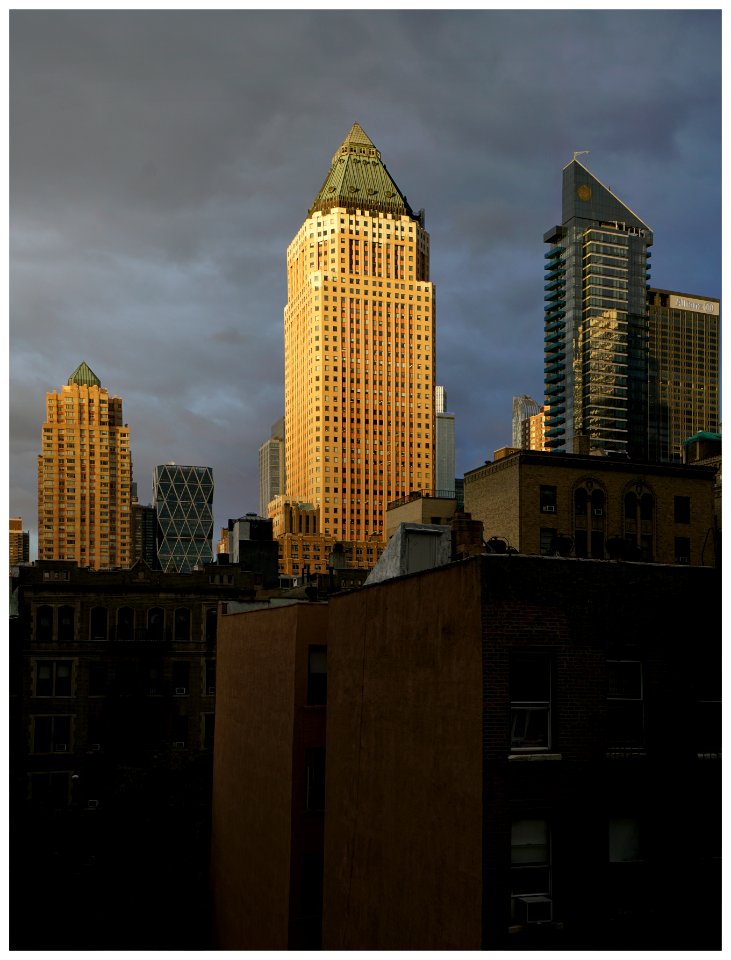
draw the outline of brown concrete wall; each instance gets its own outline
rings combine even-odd
[[[389,509],[386,513],[386,537],[387,541],[394,534],[400,523],[429,523],[449,524],[454,516],[456,508],[456,500],[442,497],[418,497],[397,507]]]
[[[479,561],[475,560],[369,587],[331,600],[328,646],[329,676],[323,949],[480,949],[481,935],[482,758],[481,748],[482,680]]]
[[[295,640],[299,607],[291,607],[221,616],[218,627],[216,725],[214,751],[212,833],[212,878],[217,946],[221,949],[287,949],[289,908],[290,832],[295,671]]]

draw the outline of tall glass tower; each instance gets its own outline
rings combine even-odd
[[[550,450],[580,453],[626,454],[633,459],[647,459],[650,440],[648,433],[648,388],[647,293],[650,251],[654,236],[650,228],[575,158],[563,170],[562,223],[543,235],[550,248],[545,255],[544,370],[546,416],[546,447]]]
[[[202,466],[185,466],[169,463],[156,466],[153,472],[153,505],[157,513],[158,535],[157,556],[161,569],[166,572],[187,572],[197,565],[212,562],[213,515],[212,508],[214,486],[212,468]]]

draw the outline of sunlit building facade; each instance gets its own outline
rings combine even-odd
[[[550,450],[581,453],[626,454],[632,458],[647,459],[650,440],[648,433],[648,355],[646,294],[649,277],[649,248],[653,242],[653,231],[575,158],[563,170],[562,223],[543,235],[550,248],[545,255],[544,360],[545,403],[548,408],[546,423],[546,447]]]
[[[23,522],[21,517],[11,517],[9,527],[9,556],[10,568],[22,563],[29,561],[29,531],[23,529]]]
[[[700,432],[719,433],[721,428],[720,413],[720,301],[716,299],[651,288],[648,292],[649,344],[650,434],[653,441],[650,457],[661,462],[683,463],[683,445],[690,437]]]
[[[203,466],[186,466],[170,463],[156,466],[153,472],[153,505],[157,518],[157,560],[163,572],[188,572],[212,561],[213,522],[213,501],[214,485],[212,468]]]
[[[330,171],[287,252],[288,300],[284,313],[286,501],[308,503],[319,511],[319,535],[350,543],[383,543],[386,504],[415,490],[434,488],[434,288],[429,279],[429,240],[422,211],[415,213],[389,174],[376,148],[359,125],[355,123],[333,158]]]
[[[42,428],[42,451],[38,458],[38,560],[73,560],[81,566],[99,569],[130,566],[132,561],[131,501],[132,497],[132,470],[129,429],[123,420],[122,398],[109,396],[107,390],[86,363],[82,362],[59,392],[48,393],[46,397],[46,420]]]

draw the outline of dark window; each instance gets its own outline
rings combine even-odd
[[[163,608],[155,607],[148,610],[148,639],[152,641],[162,641],[164,638],[164,621],[165,617]]]
[[[121,607],[117,613],[117,640],[122,641],[130,641],[134,639],[134,610],[130,607]]]
[[[675,537],[674,540],[675,564],[690,564],[690,538],[686,537]]]
[[[594,559],[604,559],[605,553],[605,540],[603,531],[599,530],[593,530],[591,533],[591,557]]]
[[[607,661],[608,687],[608,743],[609,747],[630,748],[642,747],[644,741],[644,718],[642,665],[639,661],[625,660]]]
[[[511,749],[520,751],[545,750],[551,746],[551,718],[550,713],[551,691],[551,670],[550,659],[546,656],[537,654],[533,656],[522,656],[512,659],[510,671],[511,724]]]
[[[557,489],[555,486],[541,485],[539,499],[541,512],[555,513],[557,502]]]
[[[33,742],[33,753],[68,752],[71,748],[70,743],[71,717],[67,715],[58,715],[56,716],[38,716],[34,717]]]
[[[163,692],[162,673],[160,665],[157,663],[148,664],[147,671],[147,680],[146,695],[158,695]]]
[[[640,826],[637,818],[619,817],[614,817],[609,820],[608,854],[610,863],[620,863],[635,862],[641,860],[640,831]]]
[[[59,608],[58,615],[58,636],[59,642],[73,642],[75,638],[74,627],[74,608],[66,605]]]
[[[187,608],[179,608],[175,610],[174,623],[174,639],[176,643],[182,642],[186,642],[190,640],[190,610]]]
[[[574,544],[575,556],[578,558],[588,558],[588,537],[586,529],[576,529],[574,532]]]
[[[95,607],[91,610],[90,621],[91,640],[98,640],[107,641],[107,610],[102,607]]]
[[[301,906],[303,915],[319,917],[322,913],[324,853],[321,851],[302,854],[302,873]],[[318,949],[317,945],[313,943],[313,948]]]
[[[576,516],[586,516],[587,512],[588,495],[586,489],[580,488],[575,491],[574,500],[574,508]]]
[[[310,811],[323,811],[325,802],[325,748],[312,748],[305,751],[305,810]]]
[[[216,642],[217,626],[217,607],[206,608],[205,619],[205,639],[209,642]]]
[[[322,705],[327,703],[327,646],[309,646],[308,651],[308,674],[307,701],[308,705]]]
[[[187,715],[180,715],[173,718],[172,740],[174,748],[182,749],[187,746],[188,734],[188,719]]]
[[[41,697],[49,696],[66,697],[71,696],[72,661],[55,661],[48,660],[36,662],[36,680],[35,695]]]
[[[173,662],[173,681],[174,693],[178,695],[184,695],[189,693],[189,680],[190,662],[179,660]]]
[[[557,532],[555,528],[540,528],[540,554],[546,556],[553,556],[556,552],[556,538]]]
[[[96,696],[104,695],[107,691],[107,664],[100,662],[91,662],[89,670],[89,696]]]
[[[36,612],[36,641],[45,642],[51,642],[53,638],[53,608],[47,605],[39,606]]]
[[[690,497],[686,496],[674,496],[674,521],[677,523],[681,523],[686,524],[690,523]]]
[[[513,821],[511,832],[511,915],[513,919],[525,920],[526,903],[521,898],[550,897],[551,885],[550,841],[548,824],[545,819],[523,819]]]
[[[204,689],[204,695],[214,695],[216,688],[216,663],[215,659],[206,659],[205,664]]]
[[[69,785],[70,781],[68,772],[51,772],[35,773],[30,775],[30,799],[33,804],[48,808],[63,808],[67,806],[69,801]]]

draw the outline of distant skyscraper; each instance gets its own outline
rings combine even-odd
[[[563,170],[562,223],[543,235],[550,248],[545,257],[544,377],[547,412],[546,446],[552,450],[580,453],[585,452],[624,453],[643,460],[648,454],[648,383],[646,290],[649,277],[648,257],[654,236],[650,228],[574,158]]]
[[[649,370],[651,458],[664,462],[683,463],[683,442],[698,432],[720,433],[720,301],[715,299],[651,288],[648,292],[649,324]]]
[[[527,395],[513,397],[512,404],[512,447],[522,449],[529,446],[529,430],[527,420],[539,412],[539,405],[534,399]]]
[[[157,522],[155,510],[152,505],[144,505],[134,502],[132,509],[133,561],[144,560],[147,565],[154,569],[158,567],[157,558]]]
[[[81,363],[60,392],[46,394],[46,420],[42,429],[42,452],[38,457],[38,559],[73,559],[80,565],[98,569],[130,566],[132,557],[131,511],[132,470],[128,427],[123,423],[122,398],[110,396],[86,363]]]
[[[158,531],[157,558],[162,571],[188,572],[196,566],[212,562],[213,516],[213,498],[214,486],[212,468],[202,466],[185,466],[170,463],[156,466],[153,472],[153,505],[157,513]]]
[[[9,529],[9,557],[10,567],[29,561],[29,532],[23,530],[22,517],[11,517]]]
[[[423,212],[414,212],[384,166],[379,152],[358,124],[354,125],[332,159],[332,166],[303,224],[287,250],[288,300],[285,310],[285,350],[286,497],[283,501],[307,503],[319,512],[320,534],[348,542],[379,541],[384,537],[384,514],[388,503],[415,490],[434,488],[434,290],[429,278],[429,237],[424,228]]]
[[[280,418],[271,428],[271,437],[259,449],[259,481],[260,485],[259,510],[261,516],[266,517],[269,502],[277,496],[284,493],[286,480],[285,475],[285,443],[284,418]]]
[[[545,443],[546,421],[546,408],[542,406],[535,415],[529,417],[528,422],[528,449],[542,451],[547,451]]]
[[[435,453],[436,475],[435,481],[436,495],[444,497],[453,497],[455,493],[455,463],[456,459],[455,446],[455,421],[454,414],[447,412],[447,396],[446,389],[442,386],[435,386]]]

